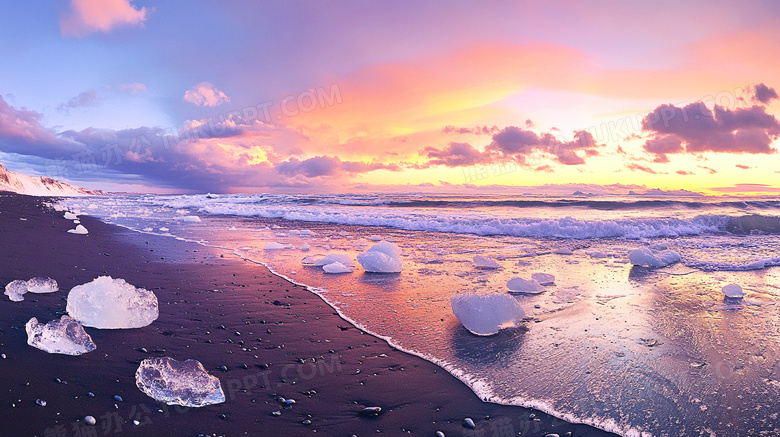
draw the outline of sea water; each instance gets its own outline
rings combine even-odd
[[[484,400],[536,408],[573,422],[585,423],[626,436],[780,435],[780,312],[780,201],[773,198],[729,198],[650,196],[562,197],[422,195],[208,195],[170,196],[128,195],[66,199],[68,209],[142,232],[166,235],[224,248],[232,255],[267,265],[274,272],[309,287],[356,325],[389,341],[392,345],[438,363],[470,386]],[[508,293],[507,281],[515,276],[529,279],[534,272],[555,275],[555,282],[538,295],[514,295],[527,315],[524,326],[486,337],[476,336],[464,329],[453,314],[449,298],[460,293]],[[355,257],[383,238],[402,248],[403,270],[396,274],[365,273]],[[673,250],[681,255],[681,262],[657,270],[630,265],[627,252],[642,247]],[[355,272],[329,275],[320,267],[304,265],[302,259],[335,253],[349,256]],[[731,282],[741,285],[746,294],[742,300],[726,299],[720,289]],[[478,255],[496,260],[499,269],[476,269],[473,258]]]

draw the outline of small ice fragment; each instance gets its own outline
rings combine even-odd
[[[494,260],[490,258],[478,255],[476,255],[473,259],[474,264],[476,268],[483,269],[496,269],[501,266]]]
[[[176,217],[176,220],[187,222],[196,223],[201,222],[201,220],[199,216],[191,215],[188,215],[184,216]]]
[[[301,250],[304,251],[309,251],[310,249],[310,245],[306,243],[303,243],[301,247]]]
[[[71,212],[65,212],[64,217],[64,219],[70,220],[74,220],[78,218],[76,215]]]
[[[225,402],[225,396],[218,378],[209,374],[199,361],[191,359],[184,361],[178,361],[169,357],[145,358],[141,363],[135,375],[137,387],[144,393],[155,400],[163,402],[169,405],[180,405],[188,407],[198,407]]]
[[[352,262],[351,258],[345,254],[329,254],[325,256],[319,256],[317,255],[304,257],[301,264],[320,267],[337,262],[342,264],[346,266],[351,266]]]
[[[402,268],[402,263],[400,255],[400,247],[392,243],[386,241],[382,241],[370,247],[367,251],[357,255],[357,259],[367,272],[386,273],[400,273]]]
[[[25,300],[23,296],[28,291],[27,286],[27,282],[23,280],[15,280],[6,285],[4,294],[8,296],[11,301],[18,302]]]
[[[680,255],[675,252],[668,250],[655,254],[650,249],[644,248],[640,248],[631,251],[628,255],[629,261],[634,265],[657,268],[663,267],[680,261]]]
[[[327,273],[331,274],[352,273],[353,269],[339,262],[336,262],[323,266],[323,270]]]
[[[86,424],[92,426],[96,425],[96,420],[93,416],[89,415],[84,417],[84,420]]]
[[[368,237],[367,236],[367,240],[373,241],[377,241],[377,242],[382,240],[383,239],[381,236],[377,235],[372,235]]]
[[[544,291],[544,289],[540,283],[534,279],[526,279],[518,277],[514,277],[507,282],[507,286],[511,292],[514,292],[530,294],[538,294]]]
[[[160,226],[159,231],[164,232],[169,232],[169,228],[165,227],[161,227]]]
[[[339,231],[337,234],[342,237],[345,237],[350,235],[350,233],[345,231]]]
[[[66,232],[70,233],[84,235],[88,234],[88,230],[82,225],[78,224],[75,229],[71,229]]]
[[[60,320],[54,320],[47,323],[45,325],[38,322],[37,318],[33,317],[25,325],[28,338],[27,342],[29,345],[49,353],[53,353],[69,355],[80,355],[96,349],[96,345],[78,322],[66,315],[63,315]]]
[[[451,297],[451,304],[453,312],[466,329],[475,334],[484,336],[496,334],[502,329],[520,326],[525,313],[516,299],[509,295],[503,294],[458,294]]]
[[[236,226],[230,226],[232,227],[228,228],[229,231],[233,231],[237,230]]]
[[[150,227],[146,227],[142,230],[145,232],[152,232],[153,230],[154,229]]]
[[[101,276],[90,282],[72,288],[68,295],[66,309],[69,315],[85,326],[103,329],[114,329],[137,328],[147,326],[159,317],[158,301],[153,292],[142,288],[137,288],[122,279],[114,279],[109,276]]]
[[[269,242],[265,245],[264,249],[267,250],[279,250],[284,249],[287,247],[283,244],[281,244],[277,242]]]
[[[535,280],[542,285],[549,285],[554,284],[555,280],[555,279],[554,275],[545,273],[533,273],[532,275],[532,279]]]
[[[574,252],[569,249],[565,248],[559,248],[553,251],[554,254],[565,255],[572,255],[573,253]]]
[[[608,256],[604,252],[596,250],[592,251],[589,251],[585,253],[592,258],[605,258]]]
[[[722,290],[723,294],[729,298],[743,298],[744,294],[741,286],[732,283],[723,287]]]
[[[59,290],[58,285],[56,281],[50,278],[35,277],[27,281],[26,284],[28,292],[38,294],[55,292]]]

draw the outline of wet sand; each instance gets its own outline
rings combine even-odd
[[[262,266],[236,259],[230,253],[164,237],[139,234],[86,216],[81,218],[90,235],[68,234],[74,223],[42,205],[47,199],[0,193],[0,245],[6,253],[0,266],[0,285],[41,275],[58,280],[60,291],[50,294],[26,294],[24,302],[11,302],[3,295],[0,308],[0,372],[0,435],[25,436],[151,435],[160,436],[293,436],[314,434],[331,436],[404,435],[434,436],[437,430],[448,436],[544,436],[549,433],[578,436],[606,436],[613,435],[587,426],[570,424],[537,411],[482,402],[468,387],[439,367],[389,346],[386,342],[357,330],[314,294],[273,275]],[[148,327],[129,330],[86,329],[97,345],[97,350],[76,357],[46,353],[27,345],[24,324],[33,316],[43,323],[63,315],[68,289],[105,274],[154,291],[160,303],[160,318]],[[228,401],[203,408],[172,407],[158,403],[136,388],[134,375],[141,359],[161,356],[199,360],[208,371],[219,378]],[[377,406],[383,410],[377,416],[361,416],[361,409]],[[476,430],[462,427],[465,417],[474,419]],[[89,414],[98,422],[93,428],[82,421]],[[279,398],[295,400],[291,408],[283,408]]]

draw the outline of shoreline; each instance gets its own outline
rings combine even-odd
[[[440,430],[446,435],[547,435],[602,436],[615,435],[584,425],[571,424],[532,409],[482,402],[464,383],[429,361],[393,348],[383,340],[358,330],[315,294],[270,272],[263,266],[226,255],[223,250],[160,236],[140,234],[84,215],[81,220],[90,233],[86,236],[67,234],[73,223],[40,204],[48,199],[0,193],[0,241],[14,256],[0,268],[2,283],[44,275],[58,280],[61,292],[26,296],[23,302],[4,301],[6,309],[0,312],[0,352],[8,356],[0,362],[6,388],[0,392],[3,421],[11,435],[39,435],[61,431],[70,436],[86,425],[79,419],[91,414],[97,419],[96,434],[151,435],[306,435],[313,432],[334,435],[402,434],[433,435]],[[45,322],[64,313],[66,290],[105,274],[154,291],[160,303],[160,318],[148,327],[132,330],[101,330],[86,328],[99,348],[79,357],[48,354],[27,345],[23,324],[33,316]],[[171,356],[177,359],[197,359],[221,381],[227,402],[201,408],[167,407],[147,397],[135,387],[134,374],[140,360],[153,356]],[[382,407],[382,413],[374,418],[360,415],[362,408],[372,406]],[[278,400],[280,396],[297,401],[290,410],[284,409]],[[461,426],[465,416],[473,419],[477,427],[472,431]],[[46,399],[46,407],[35,404],[36,399]]]

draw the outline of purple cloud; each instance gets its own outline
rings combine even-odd
[[[643,146],[646,151],[655,155],[655,162],[668,162],[667,154],[682,153],[700,153],[705,152],[730,153],[771,154],[777,151],[770,145],[780,134],[780,122],[759,105],[731,110],[717,105],[711,110],[700,101],[681,107],[667,104],[659,106],[642,120],[642,130],[651,136]]]
[[[761,82],[754,87],[754,100],[764,104],[768,103],[772,100],[778,98],[778,94],[774,88],[771,88]]]

